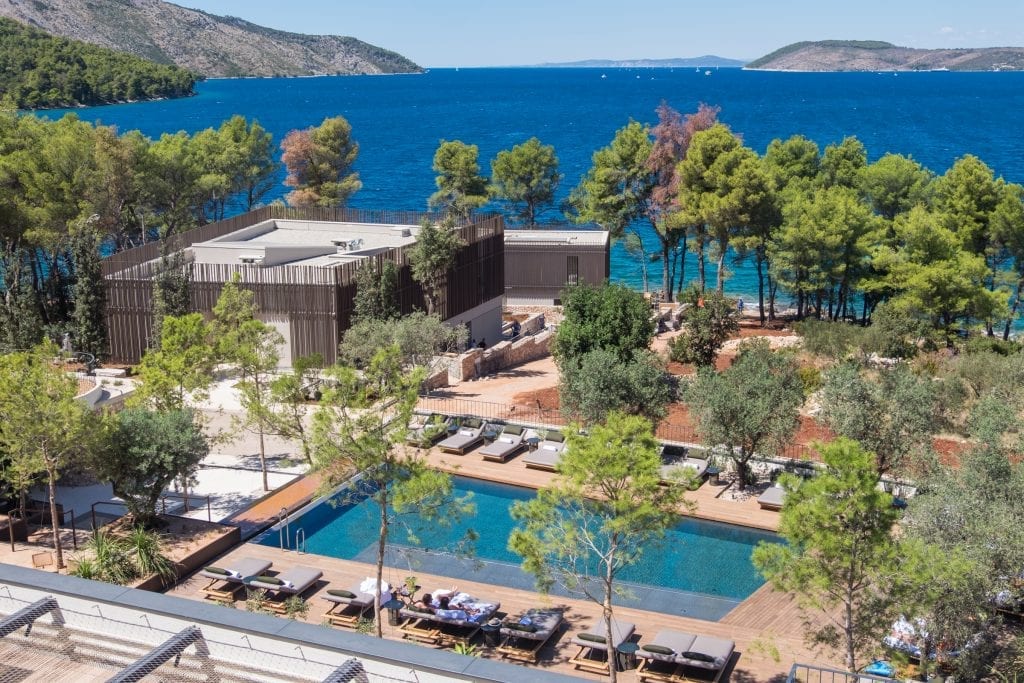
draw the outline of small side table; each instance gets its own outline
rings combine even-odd
[[[536,436],[532,436],[525,439],[525,443],[526,443],[530,451],[535,451],[538,447],[541,441],[540,437]]]
[[[496,620],[492,620],[481,625],[481,630],[485,645],[490,648],[495,648],[500,645],[501,637],[501,629],[502,625],[500,621],[496,623],[491,623]]]
[[[496,431],[488,429],[481,434],[487,443],[491,443],[497,438],[498,434]]]
[[[396,598],[392,598],[392,599],[381,604],[381,608],[388,611],[388,623],[392,626],[398,626],[400,618],[400,610],[405,606],[404,602]]]
[[[623,671],[635,669],[637,665],[636,653],[639,649],[639,645],[634,642],[625,642],[616,647],[616,663],[619,671]]]
[[[720,484],[720,475],[721,471],[720,468],[713,466],[709,466],[706,470],[707,480],[710,485],[716,486]]]

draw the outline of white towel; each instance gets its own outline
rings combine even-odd
[[[368,577],[360,584],[359,588],[360,592],[373,595],[380,593],[388,592],[390,588],[389,584],[382,580],[380,584],[380,590],[378,591],[376,587],[376,578]]]

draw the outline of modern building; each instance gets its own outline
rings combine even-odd
[[[594,230],[517,230],[505,231],[504,245],[505,296],[507,305],[559,305],[561,293],[566,286],[585,283],[600,284],[609,278],[610,270],[609,232]]]
[[[156,242],[109,256],[102,264],[106,290],[110,360],[122,363],[138,363],[152,336],[154,277],[165,267],[186,269],[190,280],[191,310],[210,314],[225,283],[238,273],[243,287],[253,291],[260,319],[276,328],[286,340],[281,362],[286,365],[301,356],[318,352],[328,364],[336,360],[338,343],[351,322],[355,293],[355,273],[367,260],[390,261],[398,266],[398,300],[403,314],[425,308],[422,288],[412,279],[407,252],[415,242],[423,214],[400,212],[370,212],[342,209],[303,209],[269,206],[171,237],[164,248]],[[473,339],[500,339],[502,302],[504,291],[504,222],[500,216],[483,216],[457,226],[464,243],[436,310],[451,325],[466,324]],[[163,258],[164,254],[178,255],[178,262]]]

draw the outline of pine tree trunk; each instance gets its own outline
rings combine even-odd
[[[702,237],[698,239],[698,249],[697,253],[698,265],[699,288],[701,292],[704,292],[706,288],[705,257],[705,243]]]
[[[379,502],[380,508],[380,524],[376,562],[376,598],[374,602],[374,611],[376,635],[379,639],[383,637],[382,628],[381,589],[386,543],[388,535],[387,498],[383,492]]]
[[[671,256],[670,241],[666,238],[659,235],[661,243],[663,268],[662,279],[663,301],[670,302],[673,300],[673,295],[671,268],[670,260]]]
[[[1004,341],[1008,340],[1011,330],[1012,322],[1016,315],[1020,302],[1022,287],[1024,284],[1024,280],[1019,280],[1017,284],[1013,302],[1010,313],[1005,325],[1003,333],[1003,339]]]
[[[765,279],[763,269],[763,256],[758,252],[756,259],[756,264],[758,280],[759,321],[762,327],[766,325],[765,306],[765,298],[764,294],[765,284]]]
[[[727,245],[723,245],[717,261],[716,288],[719,294],[724,294],[725,268],[724,264],[725,262]]]
[[[64,562],[60,537],[59,519],[57,511],[56,496],[56,468],[48,465],[47,469],[48,481],[49,503],[51,519],[52,537],[55,550],[56,565],[58,570],[64,568]]]
[[[259,424],[259,449],[263,487],[264,491],[269,491],[268,474],[267,469],[265,447],[264,431],[262,423]]]
[[[612,608],[612,601],[614,584],[613,563],[615,550],[613,546],[609,553],[608,560],[605,564],[604,593],[602,608],[602,616],[605,623],[606,633],[606,639],[608,644],[607,653],[607,659],[610,683],[615,683],[617,679],[617,652],[611,645],[615,640],[612,630],[613,613]]]

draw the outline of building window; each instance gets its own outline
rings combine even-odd
[[[571,285],[575,285],[579,284],[579,257],[577,256],[571,255],[567,257],[567,284]]]

